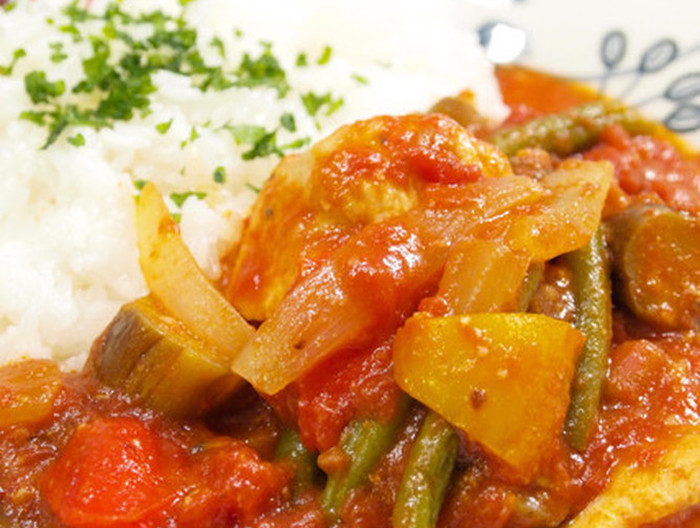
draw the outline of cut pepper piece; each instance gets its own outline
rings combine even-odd
[[[569,324],[543,315],[519,314],[480,314],[434,318],[421,314],[414,315],[397,333],[394,344],[395,377],[400,386],[409,394],[419,400],[465,432],[470,439],[478,443],[513,468],[525,479],[531,478],[536,472],[545,453],[560,434],[569,402],[569,390],[577,358],[584,340],[583,335]]]

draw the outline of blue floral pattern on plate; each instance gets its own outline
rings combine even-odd
[[[474,29],[489,58],[496,63],[521,63],[589,83],[602,93],[637,107],[650,117],[662,122],[670,129],[700,145],[700,35],[690,22],[699,6],[691,0],[676,0],[660,9],[658,3],[643,1],[634,4],[635,11],[622,11],[621,5],[614,4],[616,11],[605,1],[590,1],[583,4],[546,0],[467,0]],[[578,20],[578,15],[588,11],[596,15],[595,24],[587,24],[585,19]],[[544,46],[552,47],[553,41],[561,52],[556,56]],[[684,26],[675,21],[687,21]]]
[[[640,57],[635,68],[620,68],[621,64],[626,55],[627,37],[623,31],[613,30],[605,35],[600,46],[600,58],[605,70],[598,79],[600,90],[605,93],[608,80],[613,77],[624,77],[630,80],[628,85],[622,93],[613,96],[625,100],[630,100],[637,85],[647,76],[656,74],[680,58],[700,52],[700,46],[695,46],[682,50],[673,38],[663,38],[650,44]],[[700,129],[700,106],[693,101],[700,93],[700,71],[694,71],[674,77],[659,94],[633,104],[640,107],[657,98],[664,98],[673,104],[673,108],[662,121],[667,127],[675,132],[682,133],[694,132]]]

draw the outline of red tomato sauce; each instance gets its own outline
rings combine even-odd
[[[352,418],[359,416],[376,418],[380,420],[387,420],[393,415],[397,407],[400,391],[391,374],[391,343],[387,342],[373,350],[361,351],[350,350],[333,356],[316,367],[296,383],[298,402],[297,421],[305,446],[324,452],[338,443],[342,431]]]
[[[637,196],[646,201],[661,201],[676,209],[686,211],[696,215],[700,213],[700,158],[696,155],[687,155],[683,145],[669,135],[665,137],[655,137],[644,135],[632,137],[619,126],[611,126],[605,131],[597,144],[582,156],[586,159],[611,161],[615,168],[617,182],[624,193],[631,196]],[[496,74],[505,102],[512,111],[503,125],[507,126],[544,115],[563,111],[571,107],[593,101],[598,97],[594,91],[580,84],[517,67],[501,67],[496,69]]]
[[[644,466],[653,463],[672,440],[692,430],[700,421],[700,402],[696,401],[700,390],[700,350],[697,345],[678,337],[660,337],[627,340],[613,347],[604,388],[601,414],[587,450],[579,457],[573,456],[572,476],[579,490],[577,500],[581,507],[601,490],[617,465]]]
[[[697,157],[689,159],[681,154],[673,145],[664,139],[648,136],[640,136],[632,137],[618,125],[605,130],[600,142],[583,155],[584,159],[597,160],[608,160],[613,163],[620,188],[627,194],[649,202],[661,201],[678,210],[686,211],[695,215],[700,214],[700,161]]]
[[[500,87],[504,103],[510,108],[510,113],[503,125],[511,125],[546,114],[558,113],[571,107],[590,102],[596,100],[597,96],[593,90],[581,84],[548,75],[543,75],[528,69],[514,66],[496,67],[496,77]]]
[[[39,424],[13,426],[0,430],[0,497],[4,504],[12,504],[12,509],[4,513],[21,526],[92,528],[156,527],[170,525],[186,527],[215,526],[225,527],[250,522],[264,512],[273,510],[288,498],[289,467],[263,460],[257,452],[240,440],[214,434],[199,423],[179,423],[167,420],[133,404],[113,391],[97,387],[94,381],[84,376],[70,375],[63,378],[61,388],[55,399],[53,414]]]

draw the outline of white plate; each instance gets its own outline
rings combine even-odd
[[[585,0],[458,0],[464,3],[464,26],[477,31],[490,59],[496,62],[515,62],[590,83],[602,92],[638,107],[648,116],[663,123],[696,145],[700,145],[700,33],[698,23],[700,16],[700,4],[695,0]]]

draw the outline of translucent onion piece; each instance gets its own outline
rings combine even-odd
[[[212,353],[222,359],[233,359],[254,334],[253,328],[225,299],[206,278],[181,238],[178,225],[171,217],[161,195],[154,185],[148,183],[142,191],[137,208],[137,224],[139,259],[143,274],[150,291],[171,315],[181,321],[189,331],[213,347]]]

